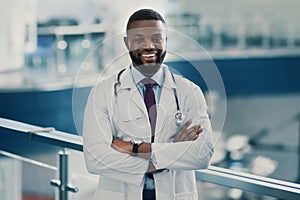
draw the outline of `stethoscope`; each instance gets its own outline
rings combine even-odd
[[[180,109],[179,104],[177,93],[177,92],[176,88],[173,89],[176,105],[177,110],[175,114],[175,122],[177,126],[180,126],[184,120],[184,116]],[[114,86],[114,92],[115,100],[115,104],[117,104],[117,95],[118,97],[117,87],[121,85],[120,78],[121,74],[126,70],[124,69],[122,69],[116,76],[116,80]],[[173,73],[170,72],[170,73],[175,84],[176,84],[176,82]]]

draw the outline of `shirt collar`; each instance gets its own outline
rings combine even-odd
[[[164,77],[164,73],[163,66],[161,66],[159,70],[151,77],[150,78],[154,80],[159,86],[160,88],[163,83]],[[135,84],[138,85],[144,78],[148,78],[146,77],[141,73],[133,66],[131,65],[130,67],[133,78]]]

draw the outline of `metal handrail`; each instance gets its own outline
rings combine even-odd
[[[300,185],[294,183],[258,176],[254,176],[250,174],[237,172],[232,170],[224,169],[223,168],[210,166],[207,170],[200,171],[196,171],[196,175],[197,179],[203,181],[238,189],[262,195],[272,196],[277,198],[290,200],[293,199],[299,199],[300,195]]]
[[[262,195],[272,196],[277,198],[290,200],[291,199],[300,199],[300,184],[293,183],[265,177],[258,176],[251,174],[235,171],[218,167],[210,166],[208,169],[195,171],[197,180],[208,182],[219,185],[251,192]],[[11,120],[0,118],[0,140],[3,134],[16,133],[23,134],[31,140],[39,141],[64,148],[67,148],[83,152],[83,147],[82,136],[70,134],[63,132],[54,130],[53,128],[43,128]],[[64,185],[57,185],[60,189],[65,190],[65,188],[70,188],[70,191],[76,191],[73,186],[71,187],[66,181],[66,171],[63,172],[62,179],[57,182],[53,182],[53,185],[60,183],[66,184]],[[66,158],[64,157],[62,163],[68,164]],[[61,166],[59,167],[62,171],[65,168]],[[63,200],[67,199],[67,197],[62,196]],[[61,154],[60,156],[62,156],[66,154]]]

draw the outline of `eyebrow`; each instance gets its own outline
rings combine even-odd
[[[133,34],[133,37],[140,37],[144,36],[144,34],[136,33],[138,34]]]
[[[141,33],[137,33],[132,35],[134,36],[132,37],[139,37],[144,36],[146,35]],[[150,36],[161,36],[164,34],[160,33],[154,33],[154,34]]]

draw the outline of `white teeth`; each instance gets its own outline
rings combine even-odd
[[[152,57],[156,55],[154,54],[144,54],[141,56],[146,57]]]

